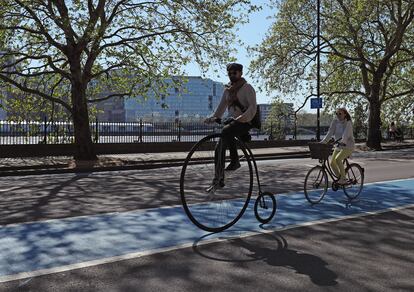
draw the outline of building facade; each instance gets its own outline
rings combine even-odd
[[[98,119],[99,121],[108,122],[124,122],[126,121],[125,116],[126,111],[125,108],[125,99],[121,98],[112,98],[101,102],[97,104],[97,109],[100,111],[98,115]]]
[[[190,76],[185,78],[189,81],[184,83],[181,88],[169,88],[167,93],[159,98],[155,98],[155,94],[150,92],[145,100],[143,97],[136,97],[124,99],[112,99],[100,103],[97,108],[104,112],[98,115],[99,120],[111,122],[132,122],[141,120],[150,121],[169,121],[178,119],[181,120],[195,120],[204,118],[212,114],[220,102],[224,89],[224,84],[208,79]],[[165,80],[166,84],[173,81]]]
[[[259,105],[261,121],[263,124],[264,122],[267,118],[269,115],[271,107],[271,104],[257,104]]]

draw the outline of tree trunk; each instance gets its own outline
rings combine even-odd
[[[75,139],[76,152],[75,153],[75,160],[96,160],[97,158],[92,141],[89,120],[89,116],[86,99],[86,86],[81,83],[73,83],[71,92],[72,96],[73,113],[73,119]]]
[[[369,109],[370,107],[369,114],[368,129],[368,133],[367,146],[370,148],[377,150],[381,150],[381,119],[380,115],[381,109],[381,105],[379,101],[377,100],[374,101],[370,100]]]

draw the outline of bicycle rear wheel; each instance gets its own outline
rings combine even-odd
[[[243,214],[247,207],[251,196],[253,185],[253,170],[250,158],[243,143],[236,139],[237,146],[241,167],[233,171],[224,171],[225,165],[221,165],[220,160],[215,167],[215,147],[222,147],[221,143],[218,144],[221,134],[214,134],[201,139],[190,151],[185,161],[181,172],[180,185],[180,191],[183,207],[190,220],[197,226],[205,231],[214,232],[220,232],[230,227],[238,221]],[[224,176],[223,184],[213,183],[217,169],[221,169],[220,175]],[[230,161],[228,150],[225,153],[225,164]],[[216,185],[212,190],[210,189],[212,185]]]
[[[305,180],[304,187],[304,191],[306,199],[312,204],[316,204],[320,202],[326,194],[328,187],[328,178],[326,172],[322,167],[318,165],[312,168],[307,174]]]
[[[346,177],[348,182],[343,188],[345,195],[350,199],[356,199],[360,194],[362,190],[364,182],[364,171],[362,167],[358,164],[354,163],[351,163],[346,169]]]

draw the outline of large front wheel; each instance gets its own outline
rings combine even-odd
[[[206,137],[199,141],[190,151],[185,161],[181,172],[180,185],[181,198],[184,210],[191,221],[197,226],[205,231],[214,232],[220,232],[230,227],[238,221],[243,214],[247,207],[251,196],[253,184],[253,172],[250,158],[243,143],[236,139],[237,150],[241,166],[237,170],[225,171],[225,167],[230,161],[229,150],[222,151],[223,144],[219,142],[222,134],[215,134]],[[215,154],[219,155],[224,152],[224,159],[215,158]]]
[[[326,171],[319,165],[312,168],[307,174],[305,180],[304,187],[304,191],[306,199],[312,204],[316,204],[320,202],[323,198],[327,192],[328,186],[328,179]]]

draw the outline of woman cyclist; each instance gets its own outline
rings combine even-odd
[[[338,108],[336,111],[336,116],[331,124],[328,132],[324,139],[320,143],[328,143],[333,135],[336,141],[337,140],[341,139],[340,143],[336,145],[333,153],[331,163],[331,167],[334,172],[339,178],[338,184],[347,184],[346,177],[343,161],[351,155],[353,151],[355,146],[355,142],[353,134],[353,127],[350,114],[348,112],[345,108]]]

